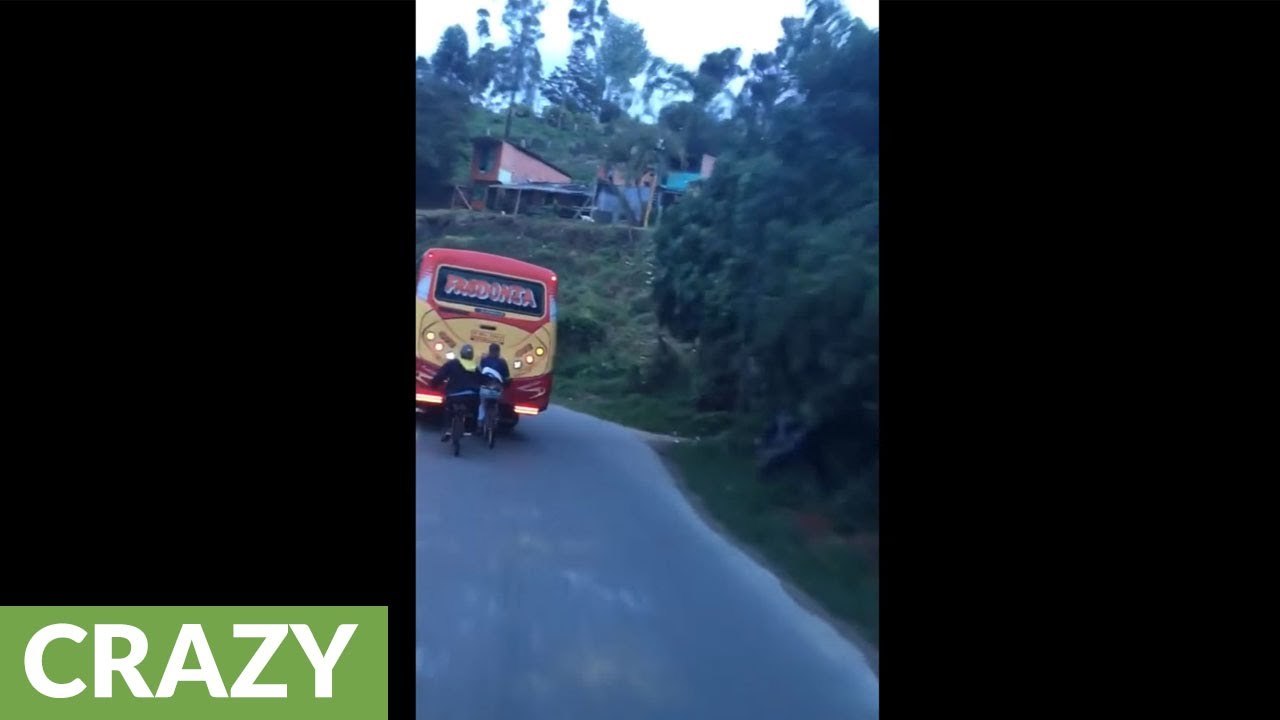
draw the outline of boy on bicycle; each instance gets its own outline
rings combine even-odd
[[[490,343],[489,352],[480,362],[481,383],[480,392],[481,401],[478,413],[478,423],[482,428],[486,417],[486,400],[491,399],[496,401],[501,395],[502,389],[509,385],[511,381],[508,367],[506,361],[500,355],[500,346],[496,343]]]
[[[446,361],[428,383],[431,388],[437,388],[443,383],[447,383],[446,396],[446,417],[452,417],[455,403],[469,403],[478,393],[482,380],[477,370],[477,364],[474,360],[474,350],[470,344],[464,344],[460,349],[458,358]],[[451,431],[446,429],[441,441],[446,442],[451,439]],[[470,435],[469,431],[463,434]]]

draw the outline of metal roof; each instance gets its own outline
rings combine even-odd
[[[512,140],[488,136],[475,136],[471,139],[473,143],[478,143],[482,142],[492,144],[506,143],[512,146],[516,150],[529,156],[568,177],[572,177],[572,174],[566,170],[552,163],[537,153],[527,148],[521,146]]]
[[[526,190],[558,194],[591,195],[591,190],[588,186],[577,184],[533,183],[504,184],[499,183],[489,186],[502,188],[508,190]]]

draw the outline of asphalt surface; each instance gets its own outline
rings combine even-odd
[[[491,451],[476,437],[465,437],[461,456],[454,458],[435,425],[419,422],[417,452],[417,718],[452,720],[582,719],[745,720],[756,718],[878,718],[878,681],[860,652],[829,625],[799,606],[775,577],[707,526],[693,511],[652,449],[633,431],[555,406],[546,414],[525,419]]]

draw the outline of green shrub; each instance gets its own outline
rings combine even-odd
[[[559,319],[557,327],[558,341],[562,352],[569,354],[588,354],[605,339],[606,329],[604,324],[590,315],[573,313],[567,313]]]

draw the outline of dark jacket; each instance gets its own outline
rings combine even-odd
[[[500,357],[494,358],[487,355],[480,360],[479,369],[481,371],[488,367],[492,367],[500,373],[503,380],[504,386],[509,386],[511,379],[509,369],[506,360]]]
[[[429,382],[430,387],[434,389],[447,382],[447,395],[453,395],[468,391],[473,393],[478,391],[481,380],[479,373],[475,371],[469,371],[464,368],[458,359],[453,359],[446,362]]]

